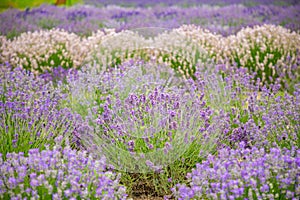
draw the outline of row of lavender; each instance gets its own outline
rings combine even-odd
[[[202,5],[216,5],[220,6],[236,4],[241,4],[249,6],[262,5],[286,5],[284,6],[290,5],[294,5],[298,3],[297,0],[284,0],[286,1],[280,0],[252,0],[248,1],[242,0],[188,0],[190,1],[182,0],[175,0],[177,1],[169,0],[162,1],[160,0],[154,0],[150,2],[146,0],[127,0],[126,2],[122,2],[115,0],[84,0],[84,3],[90,5],[97,6],[102,7],[100,6],[105,6],[113,4],[116,5],[128,6],[139,7],[146,7],[158,5],[163,6],[171,6],[175,5],[184,6],[189,7],[187,6]]]
[[[266,24],[274,24],[283,26],[292,30],[300,30],[299,21],[300,21],[299,10],[300,4],[294,4],[282,6],[270,4],[264,5],[260,4],[255,6],[248,7],[241,4],[232,4],[234,5],[216,6],[210,6],[206,5],[185,8],[176,6],[168,7],[157,6],[148,8],[127,8],[115,6],[101,7],[96,7],[85,5],[80,5],[69,8],[57,7],[56,6],[44,5],[37,8],[27,9],[24,11],[10,9],[0,14],[0,33],[11,38],[23,32],[47,29],[58,28],[81,35],[90,35],[99,29],[108,28],[115,28],[117,31],[142,27],[152,27],[177,28],[184,24],[195,24],[214,32],[224,35],[229,35],[238,32],[242,27]]]
[[[172,68],[177,70],[187,77],[193,77],[198,64],[210,61],[219,64],[223,64],[227,66],[234,65],[247,68],[251,71],[256,73],[256,78],[259,77],[263,83],[273,83],[278,80],[286,89],[293,90],[293,86],[299,79],[299,53],[300,39],[299,34],[278,26],[271,25],[257,26],[250,28],[244,28],[235,35],[224,37],[193,25],[186,25],[176,29],[168,30],[161,28],[141,28],[134,31],[124,31],[117,33],[111,29],[106,29],[103,31],[99,31],[88,37],[80,37],[75,34],[55,29],[47,31],[37,31],[30,33],[24,33],[12,40],[7,39],[4,35],[0,37],[0,59],[1,63],[8,62],[15,66],[19,65],[31,71],[36,74],[48,71],[57,66],[77,69],[85,64],[93,63],[94,67],[101,71],[105,70],[109,67],[117,66],[122,61],[132,59],[144,59],[149,60],[153,57],[160,63],[168,63]],[[152,32],[154,33],[151,38],[146,35]]]

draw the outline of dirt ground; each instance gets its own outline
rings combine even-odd
[[[157,197],[145,196],[142,196],[138,197],[129,197],[128,200],[164,200],[164,198],[162,197]]]

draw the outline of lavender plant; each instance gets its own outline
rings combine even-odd
[[[255,80],[255,75],[249,72],[247,68],[239,68],[234,67],[226,69],[224,65],[221,65],[209,72],[198,71],[196,74],[197,80],[193,84],[196,90],[201,91],[205,94],[204,98],[209,106],[216,112],[220,113],[218,121],[223,134],[224,132],[222,143],[234,148],[236,148],[238,143],[242,141],[249,147],[253,146],[268,148],[272,146],[289,149],[294,146],[300,146],[298,134],[299,130],[299,110],[298,106],[299,102],[299,85],[295,85],[295,91],[292,95],[286,91],[282,93],[280,83],[274,84],[268,88],[261,84],[260,80]],[[222,73],[224,78],[221,77]]]
[[[236,62],[238,67],[242,66],[248,68],[256,74],[256,78],[260,78],[263,83],[274,83],[278,77],[286,89],[293,89],[295,82],[299,82],[299,51],[298,47],[299,39],[299,34],[279,27],[265,25],[259,28],[251,29],[247,28],[239,32],[236,37],[237,46],[241,46],[241,48],[234,48],[231,52],[233,61]],[[279,35],[285,35],[285,38],[289,38],[292,42],[284,42],[279,37]],[[247,46],[243,46],[246,42]]]
[[[69,138],[72,146],[76,138],[76,130],[82,127],[81,117],[78,116],[62,106],[61,101],[64,97],[59,84],[55,88],[52,83],[42,78],[22,69],[18,68],[13,69],[9,65],[1,67],[1,121],[0,136],[1,142],[0,175],[0,197],[6,199],[23,198],[46,199],[51,198],[55,199],[68,198],[91,198],[126,199],[125,187],[119,185],[119,177],[110,171],[106,170],[105,158],[97,160],[86,152],[73,150],[69,145]],[[80,143],[76,143],[76,149],[80,148]]]
[[[4,42],[1,46],[1,57],[0,62],[3,63],[8,62],[14,67],[20,66],[25,69],[34,72],[35,74],[44,73],[51,70],[56,67],[60,66],[66,69],[73,68],[79,68],[84,62],[84,58],[83,60],[85,50],[83,44],[79,44],[80,40],[79,36],[74,34],[70,34],[62,30],[52,29],[53,30],[37,32],[39,31],[23,33],[18,37],[13,40],[8,40]]]
[[[96,135],[87,140],[92,152],[102,152],[106,155],[117,170],[134,173],[153,173],[152,171],[163,173],[164,170],[169,171],[167,167],[185,155],[195,159],[195,155],[201,150],[205,152],[214,151],[214,141],[217,137],[218,131],[206,135],[205,131],[209,124],[211,111],[207,108],[203,108],[203,102],[182,93],[176,94],[157,89],[146,94],[139,95],[132,93],[123,101],[112,96],[109,97],[108,102],[103,105],[103,113],[99,115],[97,120],[98,126],[96,130]],[[156,193],[162,192],[158,187]],[[198,111],[194,113],[194,109]],[[179,170],[173,167],[174,170]],[[194,160],[189,162],[195,162]]]
[[[107,167],[105,157],[95,160],[92,155],[87,154],[87,152],[73,150],[69,147],[62,148],[60,145],[57,145],[52,150],[48,149],[41,151],[38,149],[30,149],[26,157],[23,152],[6,154],[7,160],[0,159],[0,197],[4,199],[21,199],[25,198],[36,199],[109,199],[126,199],[125,187],[120,185],[119,181],[120,176],[106,169]],[[62,135],[55,140],[58,144],[62,141]]]
[[[112,33],[103,38],[98,48],[94,49],[94,59],[100,66],[109,67],[115,67],[121,64],[125,61],[134,59],[135,60],[143,60],[146,62],[151,61],[155,61],[159,64],[169,65],[172,68],[177,72],[179,72],[187,78],[192,77],[195,72],[195,65],[198,63],[204,63],[208,61],[208,55],[202,46],[197,44],[192,38],[176,30],[170,30],[162,28],[151,27],[149,28],[145,27],[145,28],[134,29],[129,31],[123,31],[119,33]],[[170,38],[174,39],[171,41],[168,39]]]
[[[245,148],[245,144],[241,143],[238,149],[221,149],[216,156],[209,156],[207,160],[197,164],[195,169],[187,175],[190,185],[178,184],[172,190],[177,199],[192,199],[196,198],[215,199],[258,199],[262,198],[273,199],[296,199],[300,196],[299,189],[299,149],[295,147],[290,150],[277,148],[272,148],[268,151],[263,148]]]
[[[10,152],[22,152],[26,155],[31,148],[36,148],[45,149],[44,145],[54,146],[54,138],[58,136],[70,137],[76,123],[76,115],[71,113],[68,109],[60,107],[60,102],[63,98],[63,94],[58,88],[54,88],[51,82],[47,83],[42,79],[34,76],[31,72],[18,68],[13,69],[9,66],[1,66],[1,91],[0,128],[0,139],[2,144],[0,150],[5,159],[6,154]]]
[[[299,81],[299,52],[298,48],[299,38],[299,34],[278,26],[269,25],[257,26],[253,28],[248,27],[240,31],[237,35],[233,35],[225,38],[219,35],[212,34],[198,27],[191,25],[179,27],[178,30],[192,38],[203,47],[212,59],[218,64],[224,64],[227,66],[236,65],[236,67],[246,67],[255,75],[255,79],[259,78],[262,84],[272,84],[280,81],[283,87],[291,92],[293,92],[295,84]]]
[[[171,177],[179,177],[183,172],[181,159],[187,156],[191,158],[188,165],[192,166],[197,160],[202,159],[198,156],[200,149],[204,152],[212,152],[215,148],[214,141],[218,138],[218,129],[205,130],[210,126],[212,112],[202,100],[203,96],[192,92],[188,92],[187,82],[176,75],[172,69],[162,65],[158,66],[156,62],[148,63],[131,61],[120,66],[116,69],[112,69],[101,74],[95,70],[80,70],[76,79],[68,78],[68,89],[70,93],[69,100],[66,100],[65,105],[72,108],[76,112],[81,114],[87,121],[85,128],[76,130],[85,148],[95,154],[105,155],[114,169],[123,173],[121,181],[127,183],[129,193],[133,191],[129,189],[135,187],[139,183],[145,181],[152,185],[151,178],[161,182],[162,188],[157,187],[154,192],[161,194],[166,194],[172,183],[162,181]],[[141,180],[135,183],[128,181],[135,176]],[[172,170],[174,175],[169,174]]]

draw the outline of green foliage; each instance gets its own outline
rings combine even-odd
[[[34,67],[31,62],[30,59],[23,54],[18,54],[18,57],[23,59],[24,57],[27,61],[27,66],[25,63],[23,66],[24,69],[41,73],[43,73],[50,69],[48,68],[53,68],[59,66],[63,67],[64,69],[68,69],[73,67],[73,60],[69,57],[65,57],[63,52],[66,51],[63,43],[56,49],[56,52],[50,55],[41,55],[41,57],[38,61],[36,58],[37,64],[37,68],[34,68]],[[48,56],[47,60],[42,60],[41,58],[46,58],[44,57]]]
[[[41,5],[42,4],[55,4],[56,0],[1,0],[0,3],[0,8],[5,9],[12,7],[14,8],[23,9],[30,7],[36,7]],[[66,6],[71,6],[78,3],[83,3],[83,0],[66,0]]]
[[[38,122],[32,124],[27,120],[22,119],[14,116],[10,113],[0,116],[1,122],[4,126],[0,126],[0,140],[2,145],[0,147],[0,152],[3,156],[5,161],[6,154],[10,152],[24,152],[25,155],[27,155],[28,151],[33,148],[38,148],[42,150],[45,149],[45,145],[50,145],[50,146],[54,145],[54,137],[49,137],[51,132],[56,130],[54,128],[46,130],[45,125],[48,122],[42,119]]]

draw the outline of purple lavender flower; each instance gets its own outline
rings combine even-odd
[[[284,198],[292,198],[300,195],[299,191],[296,190],[296,185],[299,184],[299,171],[295,161],[299,159],[299,150],[283,150],[276,148],[272,148],[268,153],[264,149],[252,148],[251,150],[247,149],[220,149],[217,156],[213,156],[208,160],[196,165],[196,168],[188,175],[189,185],[178,184],[172,190],[175,196],[180,199],[201,198],[207,198],[212,199],[220,195],[226,199],[231,199],[251,197],[261,198],[266,195],[270,198],[277,198],[277,195],[283,195]],[[285,161],[287,157],[293,165],[291,165]],[[288,188],[292,188],[286,193],[281,193]],[[245,170],[247,170],[249,176],[245,176]],[[230,176],[223,176],[226,174],[230,174]],[[232,163],[229,165],[225,163]],[[220,187],[222,184],[222,190]]]
[[[46,82],[42,77],[37,77],[32,73],[22,69],[18,68],[13,69],[9,66],[1,66],[0,69],[1,85],[0,94],[1,98],[0,121],[1,126],[0,131],[0,140],[5,144],[0,150],[4,156],[8,152],[17,152],[21,151],[27,153],[30,148],[39,148],[44,149],[44,144],[54,143],[54,138],[59,135],[66,137],[68,134],[72,133],[77,119],[77,124],[79,119],[67,108],[61,108],[60,105],[65,95],[62,91],[62,87],[55,87],[52,82]]]
[[[53,150],[48,150],[40,151],[37,149],[31,149],[27,157],[24,154],[8,153],[5,161],[0,164],[0,171],[1,175],[0,180],[0,197],[14,197],[18,195],[29,198],[39,196],[41,198],[52,198],[56,199],[65,198],[98,198],[121,199],[126,199],[125,187],[120,185],[119,178],[115,173],[106,170],[106,166],[105,159],[95,160],[92,155],[89,155],[85,152],[78,152],[67,147],[63,149],[56,145]],[[12,166],[14,172],[10,174],[10,170],[6,170],[8,166]],[[27,177],[22,179],[16,178],[20,176]],[[17,190],[14,188],[21,188],[23,189]],[[44,165],[45,161],[49,164]],[[57,191],[57,193],[52,193],[53,191]]]
[[[19,11],[14,9],[10,9],[0,14],[0,33],[11,38],[16,36],[23,32],[45,29],[59,28],[70,32],[74,32],[80,35],[90,35],[99,29],[108,28],[114,28],[118,31],[142,27],[153,27],[176,28],[184,24],[193,24],[200,25],[209,30],[224,35],[228,35],[238,32],[242,27],[260,25],[264,23],[271,24],[281,25],[293,30],[299,30],[299,17],[297,14],[299,9],[299,5],[290,0],[286,6],[273,5],[274,1],[265,1],[265,3],[259,3],[255,0],[254,3],[259,5],[249,7],[237,4],[245,3],[242,1],[222,1],[222,4],[218,1],[202,1],[189,2],[190,6],[195,4],[199,6],[180,7],[162,6],[146,7],[150,2],[146,1],[136,2],[139,6],[144,6],[138,8],[117,6],[113,7],[97,7],[85,5],[74,6],[69,8],[57,7],[50,5],[41,5],[40,7]],[[224,5],[218,7],[200,6],[199,3],[209,5]],[[102,4],[106,5],[105,1],[98,1],[98,4]],[[170,1],[165,5],[173,5],[174,1]],[[187,2],[181,0],[179,4]],[[112,2],[119,4],[118,0]],[[166,2],[157,1],[161,3]]]

